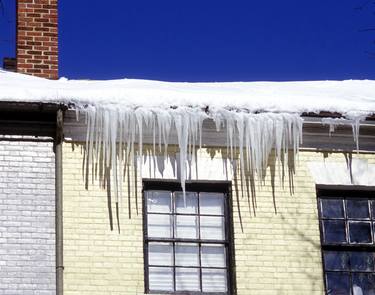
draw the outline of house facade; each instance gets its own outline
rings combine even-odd
[[[351,145],[355,150],[355,144],[347,127],[342,129],[343,133],[330,138],[327,129],[311,135],[317,142],[313,143],[306,129],[305,135],[306,147],[301,146],[294,170],[285,175],[271,159],[265,173],[263,184],[251,183],[251,172],[242,179],[240,170],[228,178],[223,169],[222,157],[227,148],[205,147],[198,151],[198,170],[201,177],[188,183],[187,192],[191,199],[185,209],[180,186],[170,170],[166,169],[163,176],[152,167],[148,160],[144,160],[143,175],[141,179],[139,169],[130,171],[123,183],[123,197],[119,202],[118,213],[113,199],[109,210],[108,190],[102,187],[97,179],[86,188],[82,173],[85,142],[70,139],[64,142],[64,286],[68,294],[102,293],[117,294],[159,294],[157,290],[178,294],[178,287],[189,287],[196,291],[200,288],[209,288],[213,285],[222,291],[206,289],[219,294],[282,294],[336,294],[359,286],[365,294],[371,294],[374,284],[371,268],[373,256],[370,240],[356,239],[356,234],[362,236],[362,229],[352,229],[353,225],[371,225],[373,216],[369,216],[372,204],[375,160],[371,151],[337,151],[333,145]],[[213,240],[222,239],[222,243],[215,245],[217,251],[204,258],[204,247],[214,243],[210,240],[199,241],[207,234],[203,218],[211,219],[209,215],[199,215],[204,209],[200,203],[214,192],[215,201],[211,201],[212,224],[206,224]],[[222,272],[215,273],[209,280],[203,276],[211,264]],[[348,258],[356,267],[342,266],[340,261]],[[317,145],[321,146],[326,139],[332,148],[322,149],[311,146]],[[178,273],[179,267],[184,261],[189,271]],[[179,152],[173,145],[169,151],[170,156]],[[357,218],[362,204],[364,217]],[[160,208],[155,205],[157,199],[161,203]],[[180,246],[186,241],[190,247]],[[219,253],[220,244],[224,250]],[[178,238],[180,230],[182,238]]]
[[[314,88],[322,95],[358,97],[359,110],[364,110],[364,116],[346,119],[340,105],[290,115],[288,111],[273,114],[266,107],[265,115],[226,108],[226,118],[212,108],[190,115],[191,105],[178,106],[164,99],[163,120],[147,102],[152,96],[192,98],[190,102],[203,94],[217,98],[215,85],[182,86],[151,82],[145,86],[138,81],[106,82],[52,81],[26,76],[21,73],[57,80],[57,0],[18,0],[16,73],[0,71],[0,191],[0,294],[230,294],[234,295],[263,294],[375,294],[375,139],[373,117],[375,103],[371,96],[372,82],[343,82],[334,87],[329,83],[291,85],[297,96]],[[260,102],[252,101],[254,94],[250,83],[245,85],[220,85],[222,91],[239,87],[249,96],[249,107]],[[132,104],[119,102],[111,96],[124,90]],[[273,91],[276,84],[259,86]],[[366,103],[359,97],[367,95],[370,99]],[[237,91],[226,92],[236,97]],[[100,101],[91,99],[101,96]],[[259,127],[261,132],[252,132]]]

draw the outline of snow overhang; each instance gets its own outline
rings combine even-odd
[[[141,107],[150,109],[187,107],[212,110],[223,109],[253,113],[266,112],[308,114],[320,115],[325,113],[330,116],[338,114],[349,118],[370,116],[375,113],[375,81],[367,80],[323,81],[273,82],[242,82],[196,83],[167,82],[131,79],[123,79],[102,81],[88,80],[68,80],[64,78],[57,80],[49,80],[0,70],[0,101],[38,102],[63,104],[82,108],[89,105],[94,106],[126,108],[137,108]]]

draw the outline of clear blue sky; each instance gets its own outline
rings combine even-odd
[[[125,77],[180,81],[215,81],[294,80],[345,79],[375,79],[375,31],[359,32],[363,29],[375,28],[375,6],[371,1],[366,5],[367,0],[316,0],[312,1],[294,0],[245,0],[241,1],[201,0],[164,0],[160,1],[128,0],[101,1],[97,0],[60,0],[60,75],[72,78],[108,79]],[[11,45],[0,41],[0,57],[5,50],[12,51]],[[4,35],[4,28],[0,28],[0,40],[9,38]],[[3,0],[4,4],[15,2],[12,0]],[[374,52],[374,57],[365,52]],[[362,5],[366,6],[362,9],[356,9]],[[0,27],[4,22],[3,14]]]

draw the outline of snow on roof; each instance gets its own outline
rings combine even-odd
[[[129,163],[133,163],[135,154],[142,158],[143,150],[142,146],[143,130],[147,129],[153,132],[154,157],[157,140],[160,148],[164,145],[164,153],[166,157],[170,131],[174,130],[177,134],[180,159],[179,175],[183,191],[188,176],[187,171],[188,160],[196,161],[195,147],[201,145],[203,119],[212,118],[218,131],[222,126],[226,126],[228,153],[233,163],[234,156],[233,149],[238,146],[241,178],[245,179],[246,169],[256,172],[261,180],[271,152],[275,150],[276,157],[285,170],[289,149],[296,155],[302,138],[303,120],[299,115],[303,113],[338,112],[352,120],[347,120],[352,126],[358,149],[359,122],[364,116],[375,114],[375,81],[364,80],[293,82],[237,82],[215,83],[182,83],[127,79],[102,81],[68,80],[64,78],[57,80],[49,80],[0,70],[0,101],[33,102],[73,104],[72,108],[85,114],[87,129],[85,161],[87,167],[84,171],[90,171],[89,167],[95,163],[101,165],[102,169],[110,168],[112,172],[114,189],[117,199],[121,192],[121,186],[117,188],[117,179],[123,179],[120,168]],[[343,122],[334,120],[325,122],[332,127]],[[138,145],[138,153],[135,149],[135,141]],[[122,153],[125,146],[127,153]]]
[[[319,113],[320,111],[337,112],[350,117],[356,117],[375,113],[375,81],[369,80],[281,82],[234,82],[200,83],[167,82],[132,79],[123,79],[102,81],[88,80],[70,80],[63,78],[56,80],[49,80],[5,71],[0,69],[0,101],[44,102],[55,103],[72,103],[78,106],[90,105],[157,108],[164,108],[188,106],[202,108],[208,107],[211,109],[220,108],[245,110],[249,112],[276,112],[299,113],[310,112]]]

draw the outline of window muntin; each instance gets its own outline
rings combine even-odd
[[[174,187],[168,190],[147,189],[147,185],[144,194],[145,216],[144,220],[145,230],[145,276],[146,293],[177,293],[208,294],[212,293],[219,294],[230,294],[230,256],[228,202],[228,195],[227,191],[218,190],[217,192],[207,191],[200,189],[189,189],[186,193],[185,199],[182,192]]]
[[[375,223],[375,208],[372,207],[375,206],[374,200],[369,199],[346,197],[337,198],[325,197],[323,194],[319,199],[320,218],[323,237],[323,244],[349,245],[362,244],[374,245],[375,240],[374,237],[373,230]]]
[[[318,204],[321,234],[323,265],[325,278],[326,294],[332,295],[337,294],[346,294],[350,295],[365,294],[375,294],[375,236],[374,232],[375,226],[375,192],[347,191],[318,190]]]

